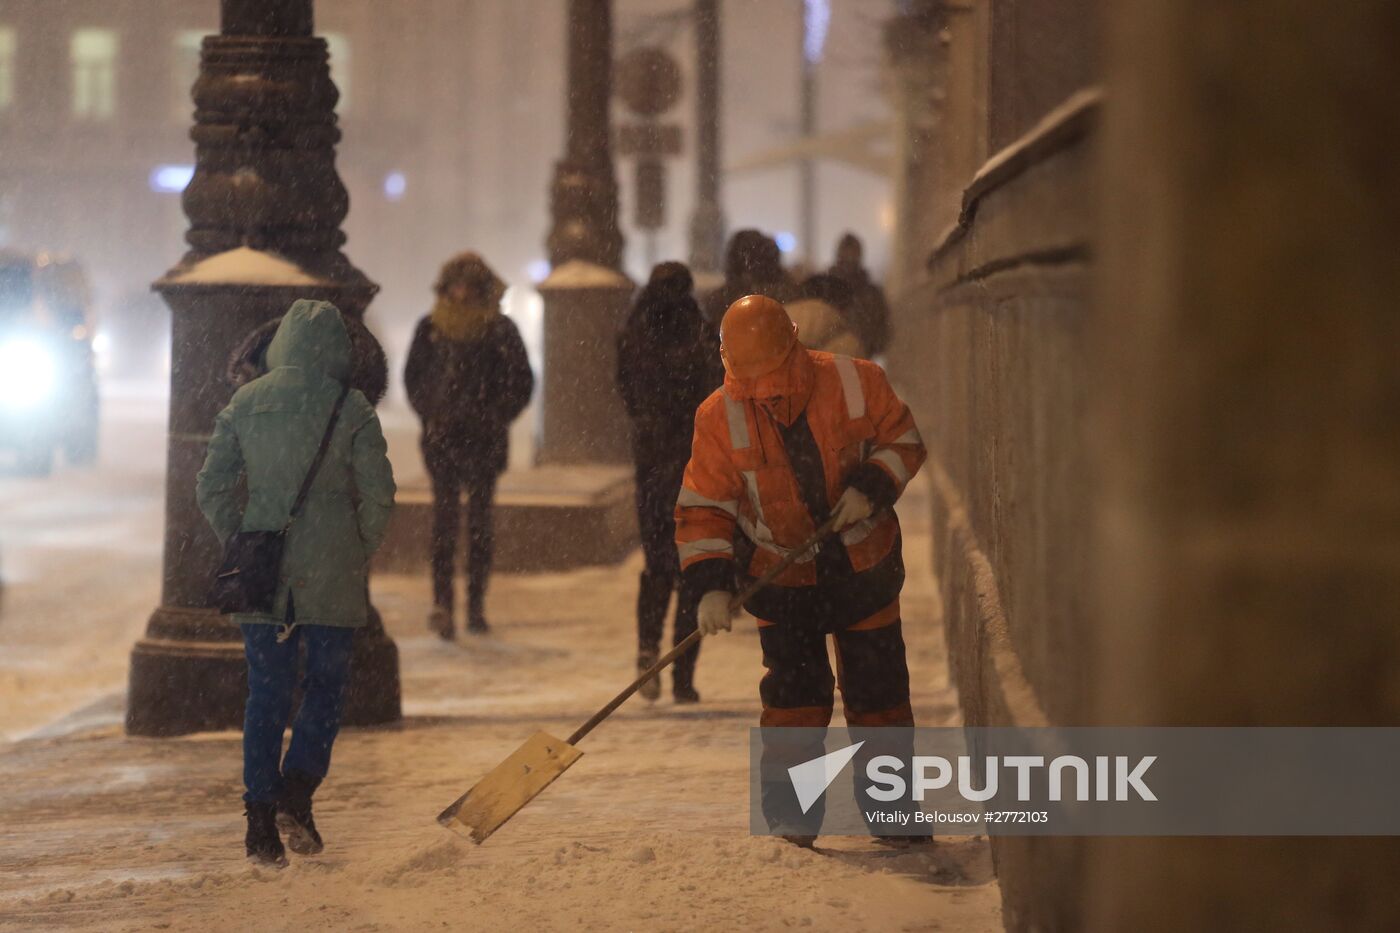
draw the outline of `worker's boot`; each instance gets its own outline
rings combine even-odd
[[[312,812],[312,797],[321,779],[298,771],[289,771],[284,776],[284,788],[282,796],[277,805],[276,827],[287,835],[287,846],[297,855],[316,855],[324,850],[323,840],[316,828]]]
[[[700,696],[694,687],[693,680],[698,652],[698,644],[686,652],[675,661],[672,672],[673,682],[673,698],[675,703],[683,705],[694,704],[700,702]]]
[[[448,641],[452,641],[455,634],[453,621],[450,607],[440,606],[433,607],[427,621],[428,628],[442,639]]]
[[[817,836],[815,835],[795,834],[785,834],[781,838],[790,843],[805,849],[813,849]]]
[[[276,822],[276,806],[271,803],[251,803],[245,803],[245,812],[247,819],[245,842],[246,857],[256,865],[278,868],[284,868],[287,864],[285,850],[279,834]]]
[[[658,648],[639,648],[637,663],[637,672],[639,676],[655,664],[659,657]],[[661,689],[660,676],[652,676],[642,683],[638,692],[649,701],[655,701],[659,697]]]

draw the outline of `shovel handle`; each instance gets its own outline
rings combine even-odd
[[[701,640],[703,634],[698,628],[660,658],[650,667],[574,732],[566,741],[571,745],[576,744],[619,707],[648,680],[666,668],[685,652]],[[836,517],[832,515],[812,535],[796,548],[792,549],[775,565],[741,590],[730,602],[730,612],[739,609],[760,590],[789,568],[805,553],[818,545],[835,530]]]

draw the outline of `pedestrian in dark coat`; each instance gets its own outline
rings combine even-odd
[[[263,355],[264,374],[242,386],[216,418],[205,461],[196,481],[197,503],[221,542],[236,532],[283,529],[340,396],[344,398],[330,442],[300,515],[287,532],[273,612],[233,616],[243,630],[248,668],[248,692],[243,733],[247,818],[246,854],[263,863],[286,864],[277,825],[284,825],[292,851],[314,855],[323,845],[312,818],[311,796],[327,773],[349,674],[353,631],[368,621],[367,561],[384,537],[396,490],[380,424],[369,399],[351,386],[352,341],[340,312],[328,302],[300,300],[292,304]],[[302,695],[285,758],[281,746],[298,681],[298,653],[305,646]]]
[[[888,305],[883,290],[873,280],[863,264],[863,244],[853,233],[845,233],[838,243],[836,260],[830,270],[830,274],[842,279],[852,290],[850,320],[868,355],[873,357],[884,352],[890,340],[890,326]]]
[[[518,328],[498,310],[506,287],[479,255],[469,252],[454,257],[443,267],[434,288],[438,297],[431,313],[418,323],[404,373],[409,402],[422,420],[421,449],[431,479],[434,502],[431,548],[434,605],[428,626],[445,640],[454,638],[454,577],[462,491],[468,495],[468,632],[488,632],[484,603],[493,555],[493,502],[497,479],[507,464],[509,426],[528,404],[533,388],[533,376]]]
[[[674,537],[674,511],[685,467],[689,460],[695,408],[724,381],[717,334],[704,321],[692,293],[694,280],[682,263],[670,262],[657,265],[631,310],[618,339],[617,384],[632,424],[632,446],[635,466],[637,510],[645,559],[637,600],[639,673],[652,665],[658,657],[668,604],[679,579],[679,566]],[[693,680],[699,645],[674,663],[673,695],[677,702],[698,702]],[[672,643],[678,643],[695,630],[699,593],[682,591],[678,596]],[[659,696],[660,684],[654,677],[641,690],[649,700]]]
[[[758,294],[786,303],[796,298],[798,293],[796,282],[782,266],[780,249],[774,239],[755,229],[743,229],[732,235],[726,248],[724,284],[705,297],[702,309],[704,318],[717,333],[720,320],[731,303],[747,295]]]

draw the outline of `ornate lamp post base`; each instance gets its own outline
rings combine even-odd
[[[225,622],[212,610],[162,606],[153,613],[145,636],[131,649],[126,724],[128,734],[146,736],[168,736],[199,732],[241,728],[246,690],[246,667],[239,629]]]
[[[212,610],[162,606],[153,613],[145,636],[132,648],[126,722],[127,734],[156,737],[241,728],[247,689],[246,665],[240,631]],[[348,688],[342,720],[344,725],[370,725],[398,721],[402,716],[397,647],[384,630],[378,612],[372,609],[369,625],[355,633],[351,681]]]
[[[616,336],[626,316],[635,285],[628,278],[614,269],[575,259],[555,269],[539,287],[544,303],[544,376],[542,388],[543,421],[537,461],[542,464],[631,463],[627,417],[615,384]]]

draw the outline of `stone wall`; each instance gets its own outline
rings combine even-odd
[[[1075,723],[1084,721],[1090,687],[1082,662],[1091,639],[1086,562],[1093,482],[1085,420],[1087,405],[1086,333],[1094,284],[1090,257],[1096,222],[1096,132],[1101,104],[1096,90],[1081,80],[1098,59],[1076,57],[1070,37],[1085,17],[1062,18],[1051,3],[977,3],[963,11],[950,8],[939,24],[935,128],[924,152],[904,162],[917,177],[906,190],[928,193],[923,216],[900,227],[926,238],[897,245],[907,268],[918,268],[896,303],[898,335],[890,366],[910,396],[930,448],[936,569],[942,591],[951,662],[967,723],[981,725]],[[1064,881],[1081,873],[1082,847],[1076,840],[1002,838],[993,845],[1008,929],[1078,929],[1080,891]],[[1058,48],[1057,81],[1035,78]],[[903,46],[892,44],[893,58],[913,44],[905,27]],[[1081,37],[1081,47],[1096,40],[1092,30]]]
[[[1129,4],[1112,22],[1112,103],[1105,121],[1100,276],[1103,300],[1093,310],[1091,420],[1097,476],[1094,566],[1098,582],[1094,716],[1121,722],[1266,725],[1400,725],[1400,165],[1395,154],[1400,103],[1400,8],[1387,0],[1357,0],[1321,9],[1302,0],[1157,0]],[[1393,839],[1104,840],[1085,865],[1086,930],[1400,930],[1400,891],[1393,879],[1400,843]]]
[[[927,321],[919,342],[930,349],[931,384],[921,399],[920,417],[935,452],[928,465],[934,484],[935,568],[942,584],[951,657],[968,723],[980,725],[1038,725],[1082,722],[1089,688],[1082,663],[1090,641],[1085,564],[1092,480],[1085,430],[1085,330],[1092,284],[1087,256],[1093,217],[1092,158],[1097,101],[1089,96],[1052,115],[1021,142],[1013,157],[990,166],[966,196],[963,221],[934,253],[925,299]],[[1036,869],[1044,861],[1066,869],[1078,855],[1072,840],[1001,839],[994,846],[1010,928],[1042,924],[1047,916],[1068,930],[1073,890],[1053,883]]]
[[[1391,138],[1400,104],[1400,12],[1382,0],[1358,0],[1343,11],[1287,0],[1277,2],[980,0],[969,5],[909,3],[905,14],[939,22],[934,129],[903,154],[904,190],[922,196],[902,225],[893,371],[909,395],[930,448],[936,557],[954,674],[969,724],[1395,724],[1400,721],[1400,189]],[[1400,853],[1392,841],[995,839],[993,847],[1009,930],[1387,929],[1400,925],[1400,896],[1382,875]],[[906,76],[915,73],[892,41],[892,58]]]

